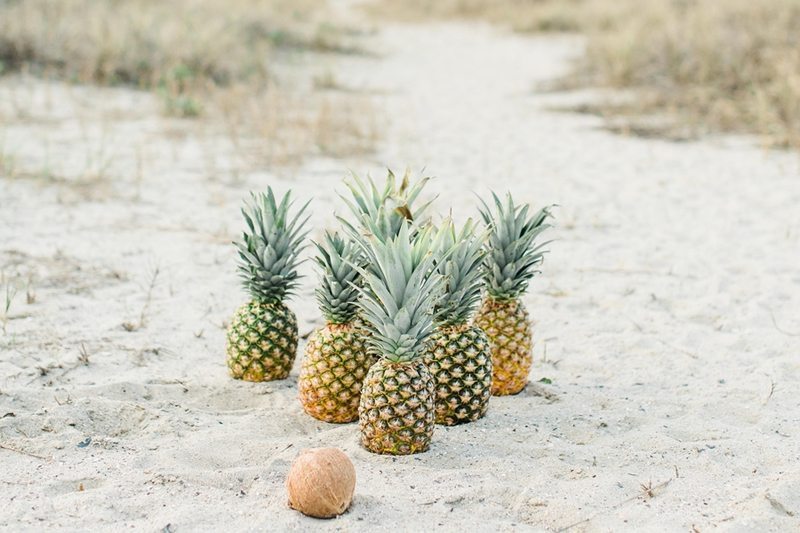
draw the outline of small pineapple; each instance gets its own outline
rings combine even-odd
[[[369,334],[367,341],[369,349],[380,358],[369,370],[363,384],[359,409],[359,419],[362,445],[373,453],[403,455],[424,452],[429,448],[435,425],[435,387],[433,378],[422,358],[426,342],[433,330],[433,307],[442,289],[442,278],[434,269],[434,257],[431,253],[431,233],[429,229],[417,231],[412,239],[410,226],[402,223],[396,237],[382,238],[374,233],[366,238],[351,230],[353,237],[361,244],[366,257],[366,267],[361,270],[365,283],[359,303]]]
[[[314,332],[308,341],[298,383],[300,400],[306,412],[317,419],[334,423],[352,422],[358,418],[358,409],[362,383],[368,370],[375,360],[367,351],[361,328],[354,325],[358,310],[357,301],[359,296],[357,286],[361,279],[355,265],[361,264],[361,254],[357,244],[343,239],[337,234],[326,233],[322,243],[315,243],[319,253],[316,260],[320,268],[321,283],[316,292],[317,301],[327,324]]]
[[[306,233],[303,228],[309,217],[301,219],[308,202],[293,216],[288,215],[292,203],[289,191],[278,204],[272,191],[269,187],[266,193],[252,194],[252,201],[241,210],[248,228],[240,241],[236,242],[240,260],[238,268],[246,288],[253,298],[237,310],[227,331],[227,365],[233,378],[256,382],[285,379],[291,370],[297,351],[298,333],[296,316],[284,303],[297,286],[299,276],[296,269]]]
[[[475,421],[485,415],[491,395],[492,373],[492,360],[489,340],[483,330],[468,323],[481,297],[482,282],[483,237],[477,232],[473,221],[469,219],[458,234],[451,220],[447,221],[441,230],[439,242],[441,254],[447,254],[438,262],[437,271],[444,277],[445,289],[436,307],[436,328],[428,343],[425,360],[436,382],[436,423],[451,425]]]
[[[484,202],[480,213],[489,230],[485,268],[486,294],[475,319],[475,324],[484,330],[491,341],[493,370],[492,394],[497,395],[517,394],[526,386],[532,361],[532,329],[528,313],[520,298],[527,289],[529,281],[538,272],[536,268],[543,260],[543,244],[537,244],[536,239],[549,225],[544,222],[551,216],[548,206],[529,216],[529,205],[515,205],[509,192],[505,204],[493,193],[494,211]]]

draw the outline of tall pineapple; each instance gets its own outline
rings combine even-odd
[[[323,242],[315,244],[318,250],[316,261],[320,269],[320,285],[316,290],[316,298],[326,322],[325,326],[315,331],[308,341],[298,383],[300,400],[306,412],[316,418],[327,422],[344,423],[358,419],[358,409],[362,383],[369,368],[374,362],[374,357],[368,354],[361,329],[353,324],[358,312],[357,301],[359,296],[357,286],[361,279],[355,267],[361,263],[360,249],[355,242],[343,239],[337,234],[326,233]]]
[[[425,360],[436,382],[436,423],[452,425],[478,420],[486,413],[491,394],[492,374],[492,360],[489,340],[482,329],[469,323],[473,313],[481,298],[482,281],[483,239],[470,219],[457,234],[453,221],[447,220],[441,231],[440,245],[447,256],[438,263],[437,270],[444,278],[445,288],[436,306],[436,328],[429,340],[425,356]]]
[[[270,187],[266,193],[251,194],[252,200],[241,210],[247,226],[240,241],[234,242],[238,250],[240,276],[252,299],[237,310],[227,332],[227,365],[232,376],[237,379],[259,382],[286,378],[291,370],[297,352],[298,336],[296,315],[284,304],[299,283],[296,269],[306,233],[304,226],[309,217],[301,218],[307,207],[307,202],[294,216],[289,213],[292,203],[290,190],[278,203]]]
[[[543,244],[537,244],[537,238],[549,226],[546,222],[550,215],[548,206],[529,215],[529,205],[515,205],[511,193],[507,194],[505,205],[493,192],[494,210],[484,202],[480,213],[489,230],[485,268],[486,291],[481,307],[476,315],[475,324],[484,330],[491,341],[493,369],[492,394],[497,395],[518,394],[526,385],[532,361],[532,330],[529,315],[520,298],[527,289],[529,282],[538,272],[537,268],[543,259]]]
[[[435,387],[433,378],[422,358],[427,340],[433,329],[433,307],[442,288],[442,278],[434,269],[434,257],[431,253],[431,230],[419,230],[412,239],[410,226],[402,223],[396,237],[382,238],[374,233],[367,237],[353,235],[362,245],[366,258],[366,266],[362,271],[365,283],[359,303],[370,334],[367,338],[369,349],[380,358],[369,370],[363,384],[359,409],[359,418],[362,446],[375,453],[401,455],[423,452],[429,448],[435,425]]]

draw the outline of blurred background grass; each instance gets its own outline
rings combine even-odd
[[[356,125],[351,118],[372,114],[368,104],[351,99],[344,106],[321,99],[309,107],[317,109],[315,118],[291,108],[295,98],[275,96],[277,58],[285,51],[298,50],[319,53],[361,53],[347,38],[349,30],[329,24],[329,7],[324,0],[172,0],[0,0],[0,72],[28,72],[51,79],[106,85],[125,85],[156,92],[167,116],[194,117],[212,112],[225,115],[227,122],[248,120],[256,110],[267,109],[270,119],[261,116],[249,129],[265,134],[263,124],[271,123],[287,129],[334,128],[313,135],[331,140],[321,150],[335,154],[369,150],[378,129],[372,125]],[[697,134],[709,131],[758,133],[769,146],[800,147],[800,1],[791,0],[380,0],[364,6],[377,20],[389,18],[404,20],[476,19],[504,25],[518,32],[579,32],[586,36],[585,54],[558,87],[565,88],[601,87],[630,90],[635,98],[610,101],[582,108],[608,116],[668,116],[666,129],[689,129]],[[336,148],[336,128],[343,128],[350,140]],[[335,119],[342,109],[352,109],[345,118]],[[317,89],[333,89],[330,83],[317,83]],[[277,100],[281,106],[269,108]]]
[[[270,60],[276,50],[291,48],[314,50],[339,50],[335,30],[318,22],[325,5],[323,0],[231,0],[223,2],[208,0],[173,0],[166,2],[147,0],[6,0],[0,3],[0,67],[5,71],[26,70],[37,74],[76,82],[106,85],[126,85],[144,89],[158,89],[168,101],[170,110],[189,115],[198,114],[200,103],[197,95],[211,88],[247,84],[255,88],[263,87],[270,79]]]
[[[383,0],[367,7],[372,15],[408,20],[454,18],[483,20],[505,25],[519,32],[568,31],[586,35],[586,51],[568,78],[562,81],[563,88],[603,87],[632,89],[635,99],[624,103],[610,102],[591,109],[607,115],[665,113],[672,117],[676,128],[690,127],[696,131],[744,132],[761,134],[768,145],[800,148],[800,2],[793,0],[439,0],[405,0],[401,2]]]
[[[324,89],[298,75],[304,55],[331,56],[362,53],[351,38],[352,29],[332,24],[326,0],[0,0],[0,74],[17,74],[44,80],[148,90],[159,98],[164,116],[186,118],[207,117],[220,123],[233,141],[241,145],[247,137],[249,146],[260,144],[264,162],[283,164],[311,154],[343,156],[371,151],[378,131],[369,97],[336,89],[329,84]]]

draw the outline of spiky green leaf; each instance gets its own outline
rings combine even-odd
[[[321,242],[314,242],[318,252],[315,261],[319,268],[320,283],[315,292],[316,298],[324,317],[329,323],[338,324],[350,323],[355,317],[358,311],[357,303],[359,295],[356,287],[359,283],[360,275],[354,266],[361,262],[361,250],[354,241],[344,239],[337,233],[326,232]]]
[[[271,188],[268,186],[266,193],[251,193],[251,200],[245,204],[242,212],[247,228],[243,233],[241,240],[234,242],[239,254],[239,262],[238,269],[244,285],[254,298],[270,303],[281,303],[297,288],[299,276],[296,268],[300,262],[299,256],[305,246],[303,242],[307,233],[304,227],[309,217],[302,218],[309,202],[302,206],[296,214],[290,216],[289,212],[293,204],[289,190],[278,203]]]
[[[484,277],[488,294],[494,299],[507,300],[519,297],[527,289],[529,282],[538,272],[537,268],[543,260],[545,252],[541,243],[537,243],[538,238],[550,225],[545,222],[551,217],[550,210],[552,206],[547,206],[530,215],[528,204],[516,205],[511,195],[507,192],[505,204],[496,194],[492,193],[494,208],[482,201],[481,215],[489,231],[486,247],[486,256],[484,262]]]
[[[351,194],[351,198],[340,195],[352,213],[353,219],[351,223],[365,228],[370,232],[381,237],[393,237],[398,234],[401,226],[410,224],[419,225],[424,221],[432,200],[420,206],[413,205],[430,178],[424,177],[412,183],[407,171],[399,185],[393,172],[389,169],[382,189],[368,176],[365,181],[354,174],[344,182]]]
[[[421,356],[424,349],[424,344],[434,329],[434,306],[443,288],[443,278],[435,269],[435,255],[431,253],[432,237],[430,229],[421,230],[412,235],[408,225],[402,224],[396,236],[382,239],[375,235],[365,236],[352,226],[345,226],[349,234],[361,247],[365,260],[362,266],[357,266],[365,283],[364,288],[358,287],[361,297],[358,303],[370,334],[367,339],[368,346],[375,354],[393,361],[409,361]]]
[[[478,231],[473,221],[469,219],[459,232],[451,220],[447,220],[441,227],[437,253],[440,258],[437,262],[437,270],[444,277],[445,289],[436,305],[436,312],[439,324],[443,326],[451,326],[467,323],[480,299],[483,282],[482,276],[483,272],[482,267],[485,255],[484,247],[485,235]]]

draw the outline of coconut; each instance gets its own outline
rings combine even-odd
[[[356,479],[355,468],[347,455],[337,448],[314,448],[303,450],[293,462],[286,480],[289,507],[309,516],[320,518],[331,518],[342,514],[350,505],[354,491]]]

